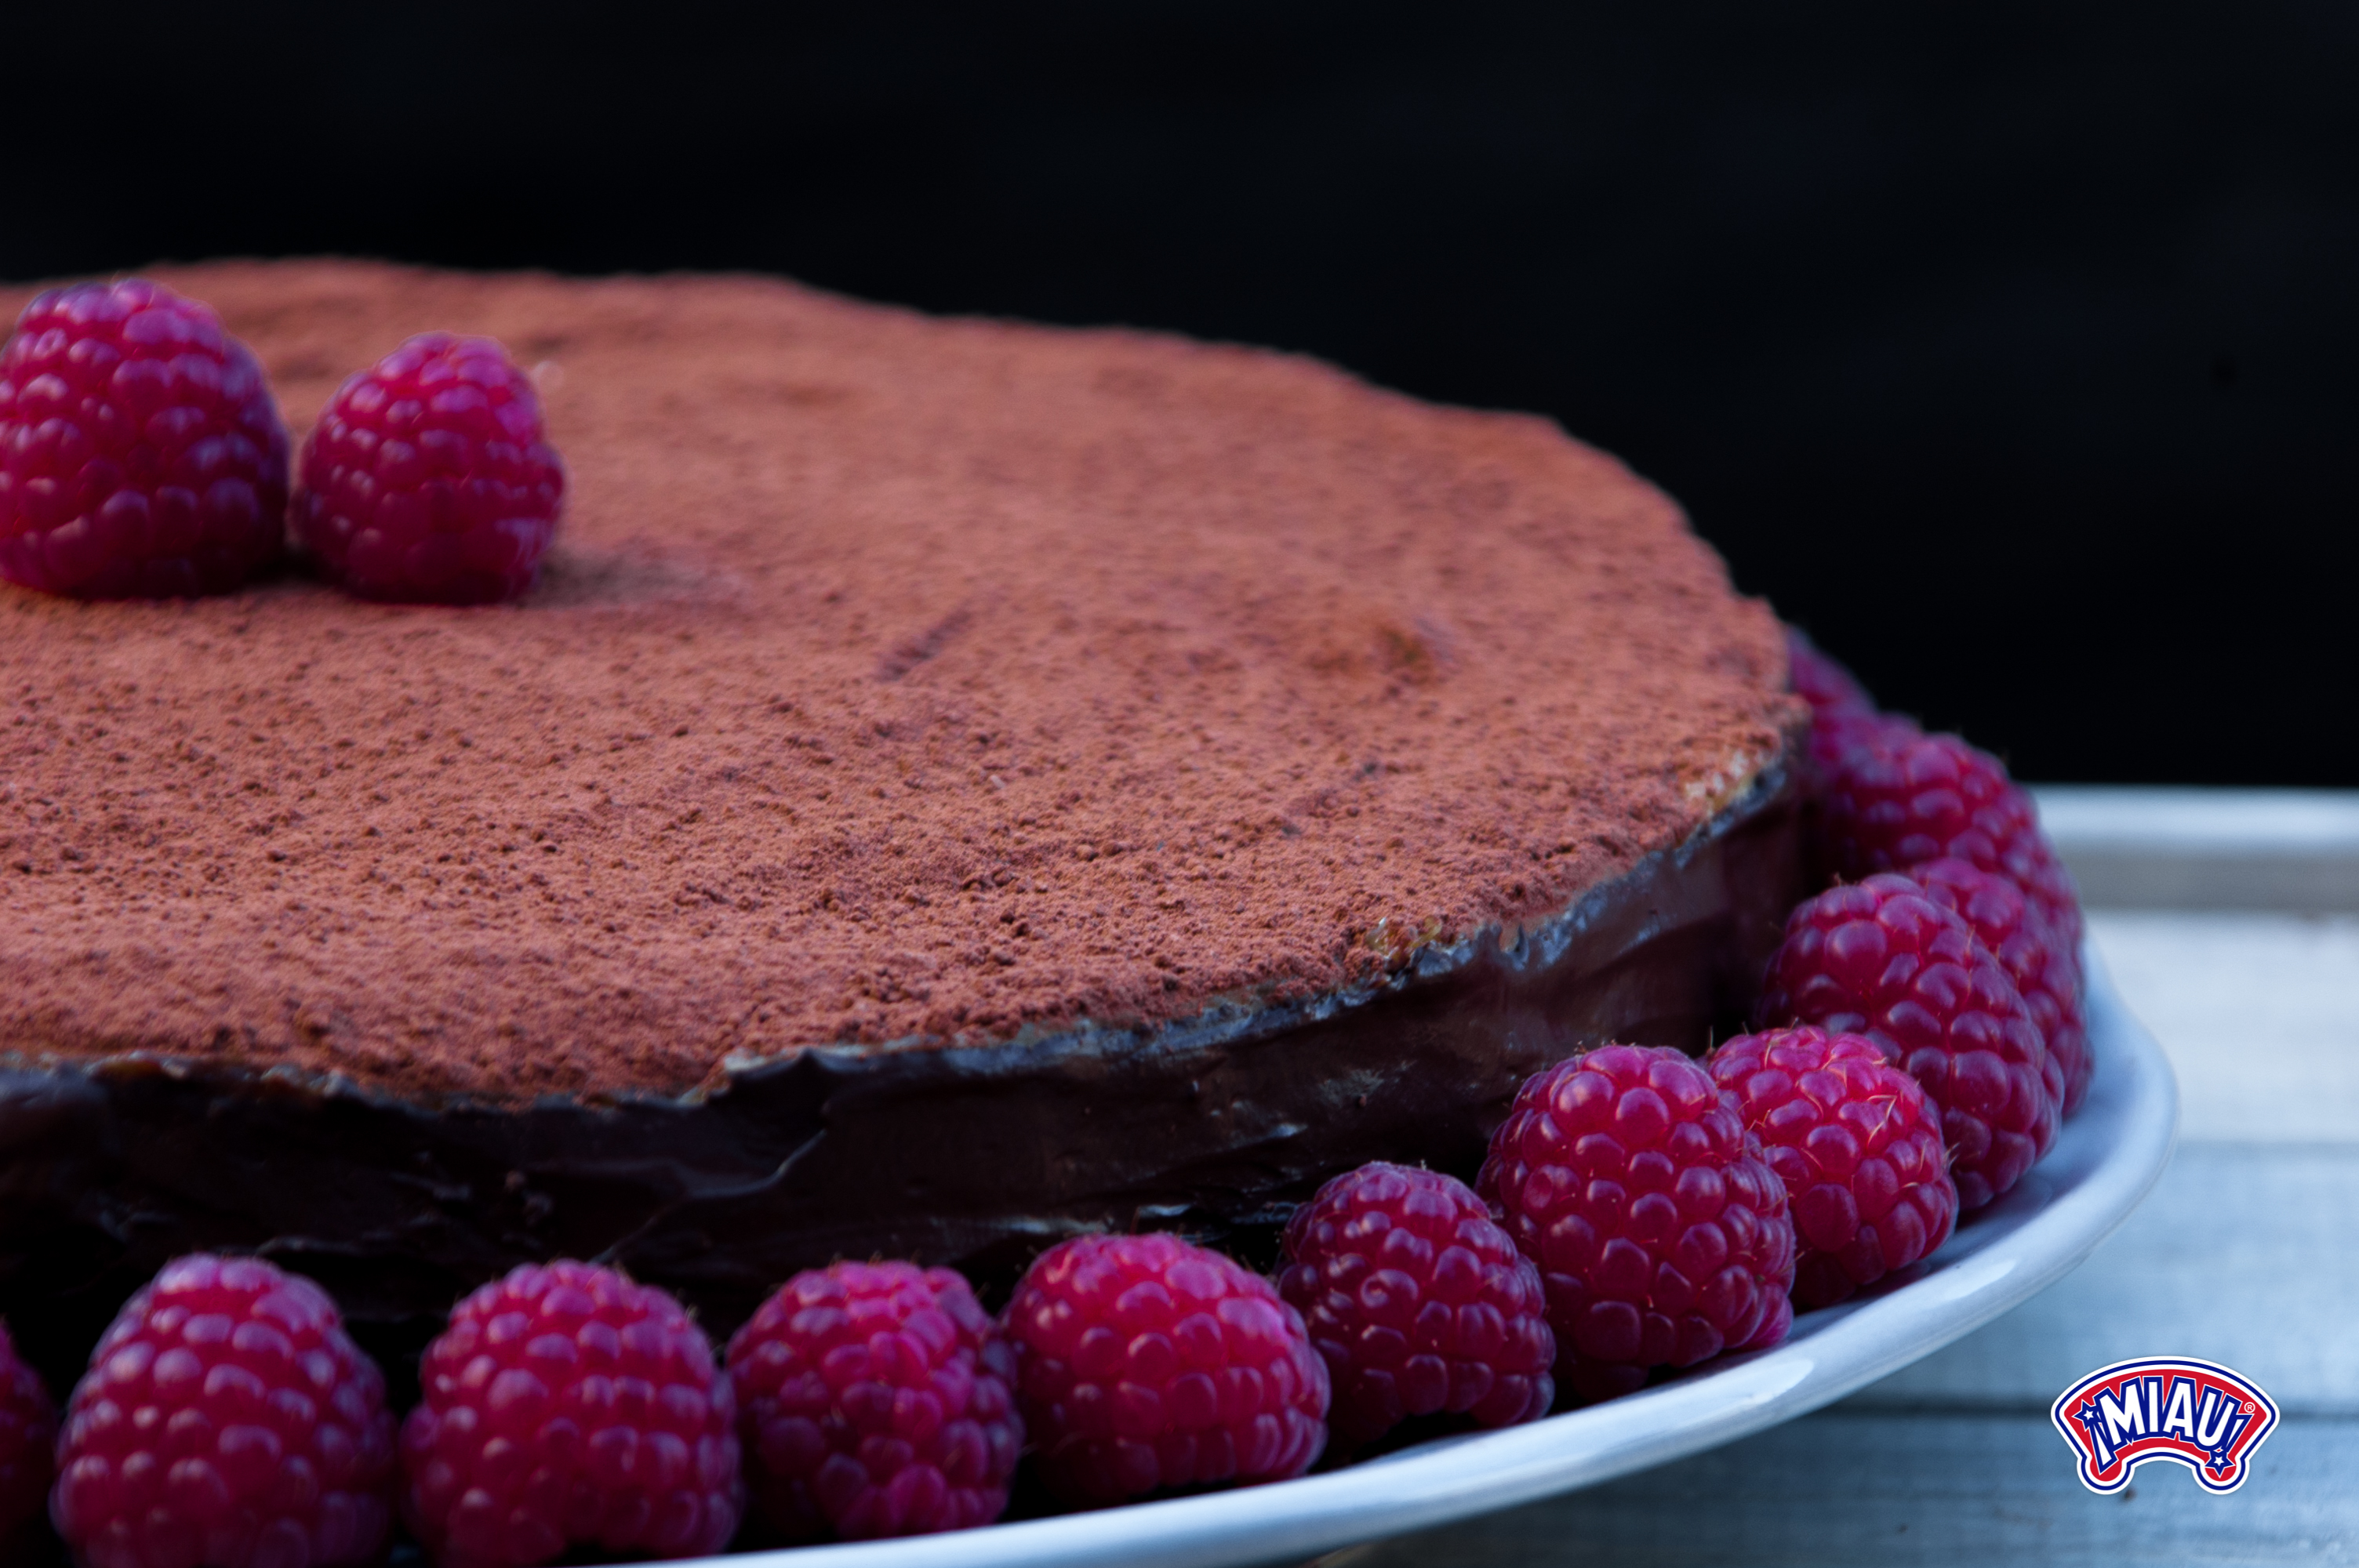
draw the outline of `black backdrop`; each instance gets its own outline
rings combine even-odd
[[[0,10],[0,276],[27,278],[230,254],[358,253],[449,264],[563,269],[753,268],[936,309],[1149,325],[1306,350],[1432,398],[1547,411],[1680,495],[1738,577],[1854,663],[1888,700],[2002,750],[2031,778],[2359,784],[2359,727],[2343,719],[2359,496],[2353,458],[2359,329],[2359,6],[2265,0],[2015,4],[1386,5],[1227,0],[777,6],[745,15],[674,3],[594,23],[577,6],[20,4]]]

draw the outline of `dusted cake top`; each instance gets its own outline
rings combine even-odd
[[[572,480],[567,518],[538,589],[508,609],[389,608],[294,577],[200,602],[85,604],[0,590],[0,1048],[39,1059],[139,1050],[261,1070],[281,1065],[414,1095],[674,1092],[716,1082],[725,1065],[826,1041],[929,1045],[1192,1017],[1216,1002],[1289,1000],[1377,975],[1420,944],[1546,914],[1695,828],[1776,756],[1798,719],[1778,630],[1656,491],[1541,420],[1419,405],[1299,358],[1147,335],[929,319],[751,278],[560,281],[312,263],[162,268],[150,276],[212,304],[267,367],[299,440],[339,380],[425,329],[495,334],[536,373]],[[33,291],[0,290],[10,320]]]

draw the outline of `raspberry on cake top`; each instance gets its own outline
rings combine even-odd
[[[1783,757],[1799,722],[1779,630],[1657,491],[1541,419],[1420,405],[1304,359],[1141,333],[930,319],[756,278],[564,280],[288,262],[158,269],[153,276],[212,306],[260,358],[299,441],[342,376],[429,329],[496,336],[533,372],[571,475],[565,533],[518,605],[470,611],[363,603],[296,574],[211,600],[93,604],[0,592],[0,1049],[38,1061],[143,1052],[234,1068],[334,1075],[402,1096],[669,1095],[717,1084],[730,1065],[827,1042],[912,1049],[1190,1018],[1219,1003],[1291,1000],[1375,979],[1418,946],[1541,919],[1698,828]],[[10,319],[34,291],[0,289]]]

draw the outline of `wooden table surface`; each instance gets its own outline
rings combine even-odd
[[[2183,1093],[2180,1149],[2148,1201],[2071,1276],[1975,1334],[1823,1411],[1695,1458],[1535,1506],[1332,1555],[1321,1568],[1506,1568],[1510,1564],[1655,1565],[2056,1563],[2359,1563],[2359,796],[2043,791],[2043,812],[2082,881],[2094,940],[2124,995],[2170,1054]],[[2063,1388],[2109,1361],[2182,1354],[2221,1362],[2259,1381],[2285,1411],[2240,1492],[2215,1498],[2174,1465],[2143,1466],[2131,1488],[2111,1498],[2086,1493],[2047,1411]]]

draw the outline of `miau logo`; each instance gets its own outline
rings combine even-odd
[[[2164,1459],[2185,1465],[2207,1491],[2231,1493],[2245,1480],[2251,1456],[2279,1420],[2277,1407],[2259,1387],[2227,1368],[2186,1357],[2160,1357],[2122,1362],[2094,1372],[2060,1395],[2050,1411],[2056,1426],[2080,1456],[2078,1474],[2088,1489],[2104,1495],[2127,1487],[2136,1465]]]

